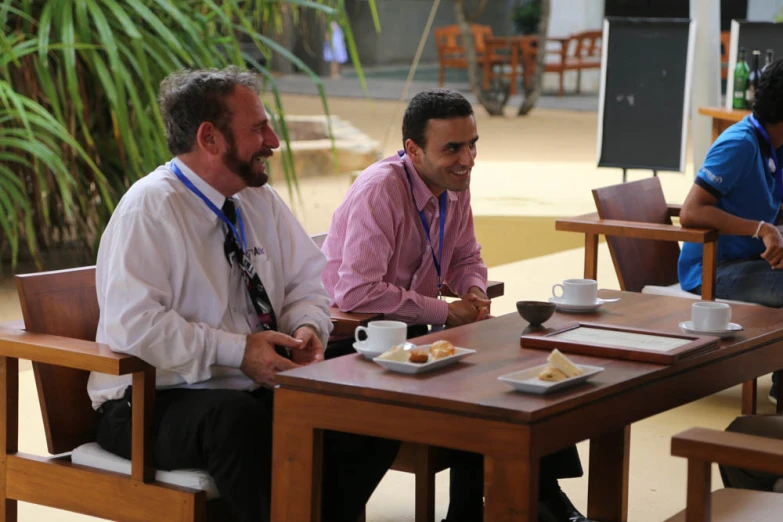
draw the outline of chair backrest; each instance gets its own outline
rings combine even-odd
[[[456,55],[464,55],[465,48],[460,28],[456,25],[435,28],[435,37],[438,54],[441,58]],[[493,37],[492,29],[490,26],[471,24],[471,29],[475,42],[476,52],[480,54],[485,51],[484,41],[486,37]]]
[[[677,266],[680,250],[678,243],[674,242],[620,237],[608,237],[608,243],[620,285],[622,290],[640,292],[645,285],[668,286],[678,282]],[[660,224],[672,224],[659,178],[655,177],[642,180],[592,190],[599,218]]]
[[[94,341],[98,325],[99,311],[95,286],[95,267],[85,267],[76,269],[23,275],[18,275],[16,279],[26,331],[54,335]],[[86,386],[89,372],[34,362],[33,367],[49,452],[55,454],[67,452],[84,443],[94,441],[97,416],[91,405]]]
[[[585,31],[571,36],[572,41],[576,42],[573,52],[573,57],[581,59],[601,59],[601,42],[603,34],[602,31]]]

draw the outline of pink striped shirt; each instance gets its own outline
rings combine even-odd
[[[328,264],[322,273],[322,280],[335,305],[342,311],[382,313],[388,318],[400,320],[410,324],[445,324],[448,313],[448,303],[437,299],[437,273],[418,210],[423,210],[430,229],[430,237],[437,256],[440,238],[439,223],[440,210],[438,200],[420,178],[410,159],[394,155],[372,165],[354,182],[340,206],[336,210],[323,249]],[[469,191],[459,193],[447,191],[446,215],[442,262],[443,282],[460,295],[464,295],[473,285],[486,291],[487,269],[480,255],[480,245],[476,242]],[[413,191],[406,177],[403,160],[411,175]]]

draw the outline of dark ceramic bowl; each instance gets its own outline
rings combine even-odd
[[[556,305],[548,302],[534,301],[519,301],[515,304],[520,315],[532,326],[538,326],[550,319],[556,310]]]

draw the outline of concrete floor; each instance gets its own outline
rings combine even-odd
[[[511,117],[491,119],[479,110],[477,117],[480,135],[478,163],[473,173],[472,190],[477,229],[490,269],[490,278],[506,282],[506,295],[493,303],[493,314],[513,313],[515,300],[548,298],[553,283],[582,274],[581,237],[555,231],[551,225],[553,218],[594,211],[590,189],[621,182],[620,171],[595,168],[596,114],[538,109],[528,118]],[[739,388],[734,388],[636,424],[632,429],[629,520],[635,522],[660,522],[685,506],[685,460],[669,456],[671,436],[693,425],[722,429],[740,412]],[[400,141],[399,126],[402,106],[393,101],[330,99],[330,111],[350,121],[380,143],[386,155],[394,152]],[[346,175],[325,179],[312,179],[301,182],[301,198],[291,198],[283,187],[278,190],[287,198],[310,233],[327,231],[332,212],[351,182]],[[412,475],[389,472],[368,505],[369,522],[413,521],[414,484]],[[20,372],[20,451],[45,454],[45,441],[31,370]],[[19,521],[63,521],[90,520],[85,517],[36,506],[21,505]],[[693,179],[690,173],[662,173],[661,178],[668,201],[681,203]],[[0,321],[18,319],[21,315],[12,280],[0,280]],[[284,96],[284,103],[290,114],[322,114],[319,99],[305,96]],[[599,256],[599,287],[619,288],[607,250],[603,244]],[[580,509],[586,505],[587,479],[564,480],[562,486]],[[437,476],[436,514],[440,520],[448,508],[448,473]],[[767,396],[769,378],[761,379],[759,397]],[[587,442],[578,445],[585,465],[588,459]],[[762,412],[773,412],[773,406],[763,399],[760,404]],[[631,179],[649,176],[650,172],[631,172]]]

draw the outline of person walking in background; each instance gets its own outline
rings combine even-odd
[[[348,57],[344,38],[342,30],[336,21],[330,21],[329,25],[326,30],[324,46],[324,61],[329,62],[330,66],[331,78],[340,78],[340,64],[347,62]]]

